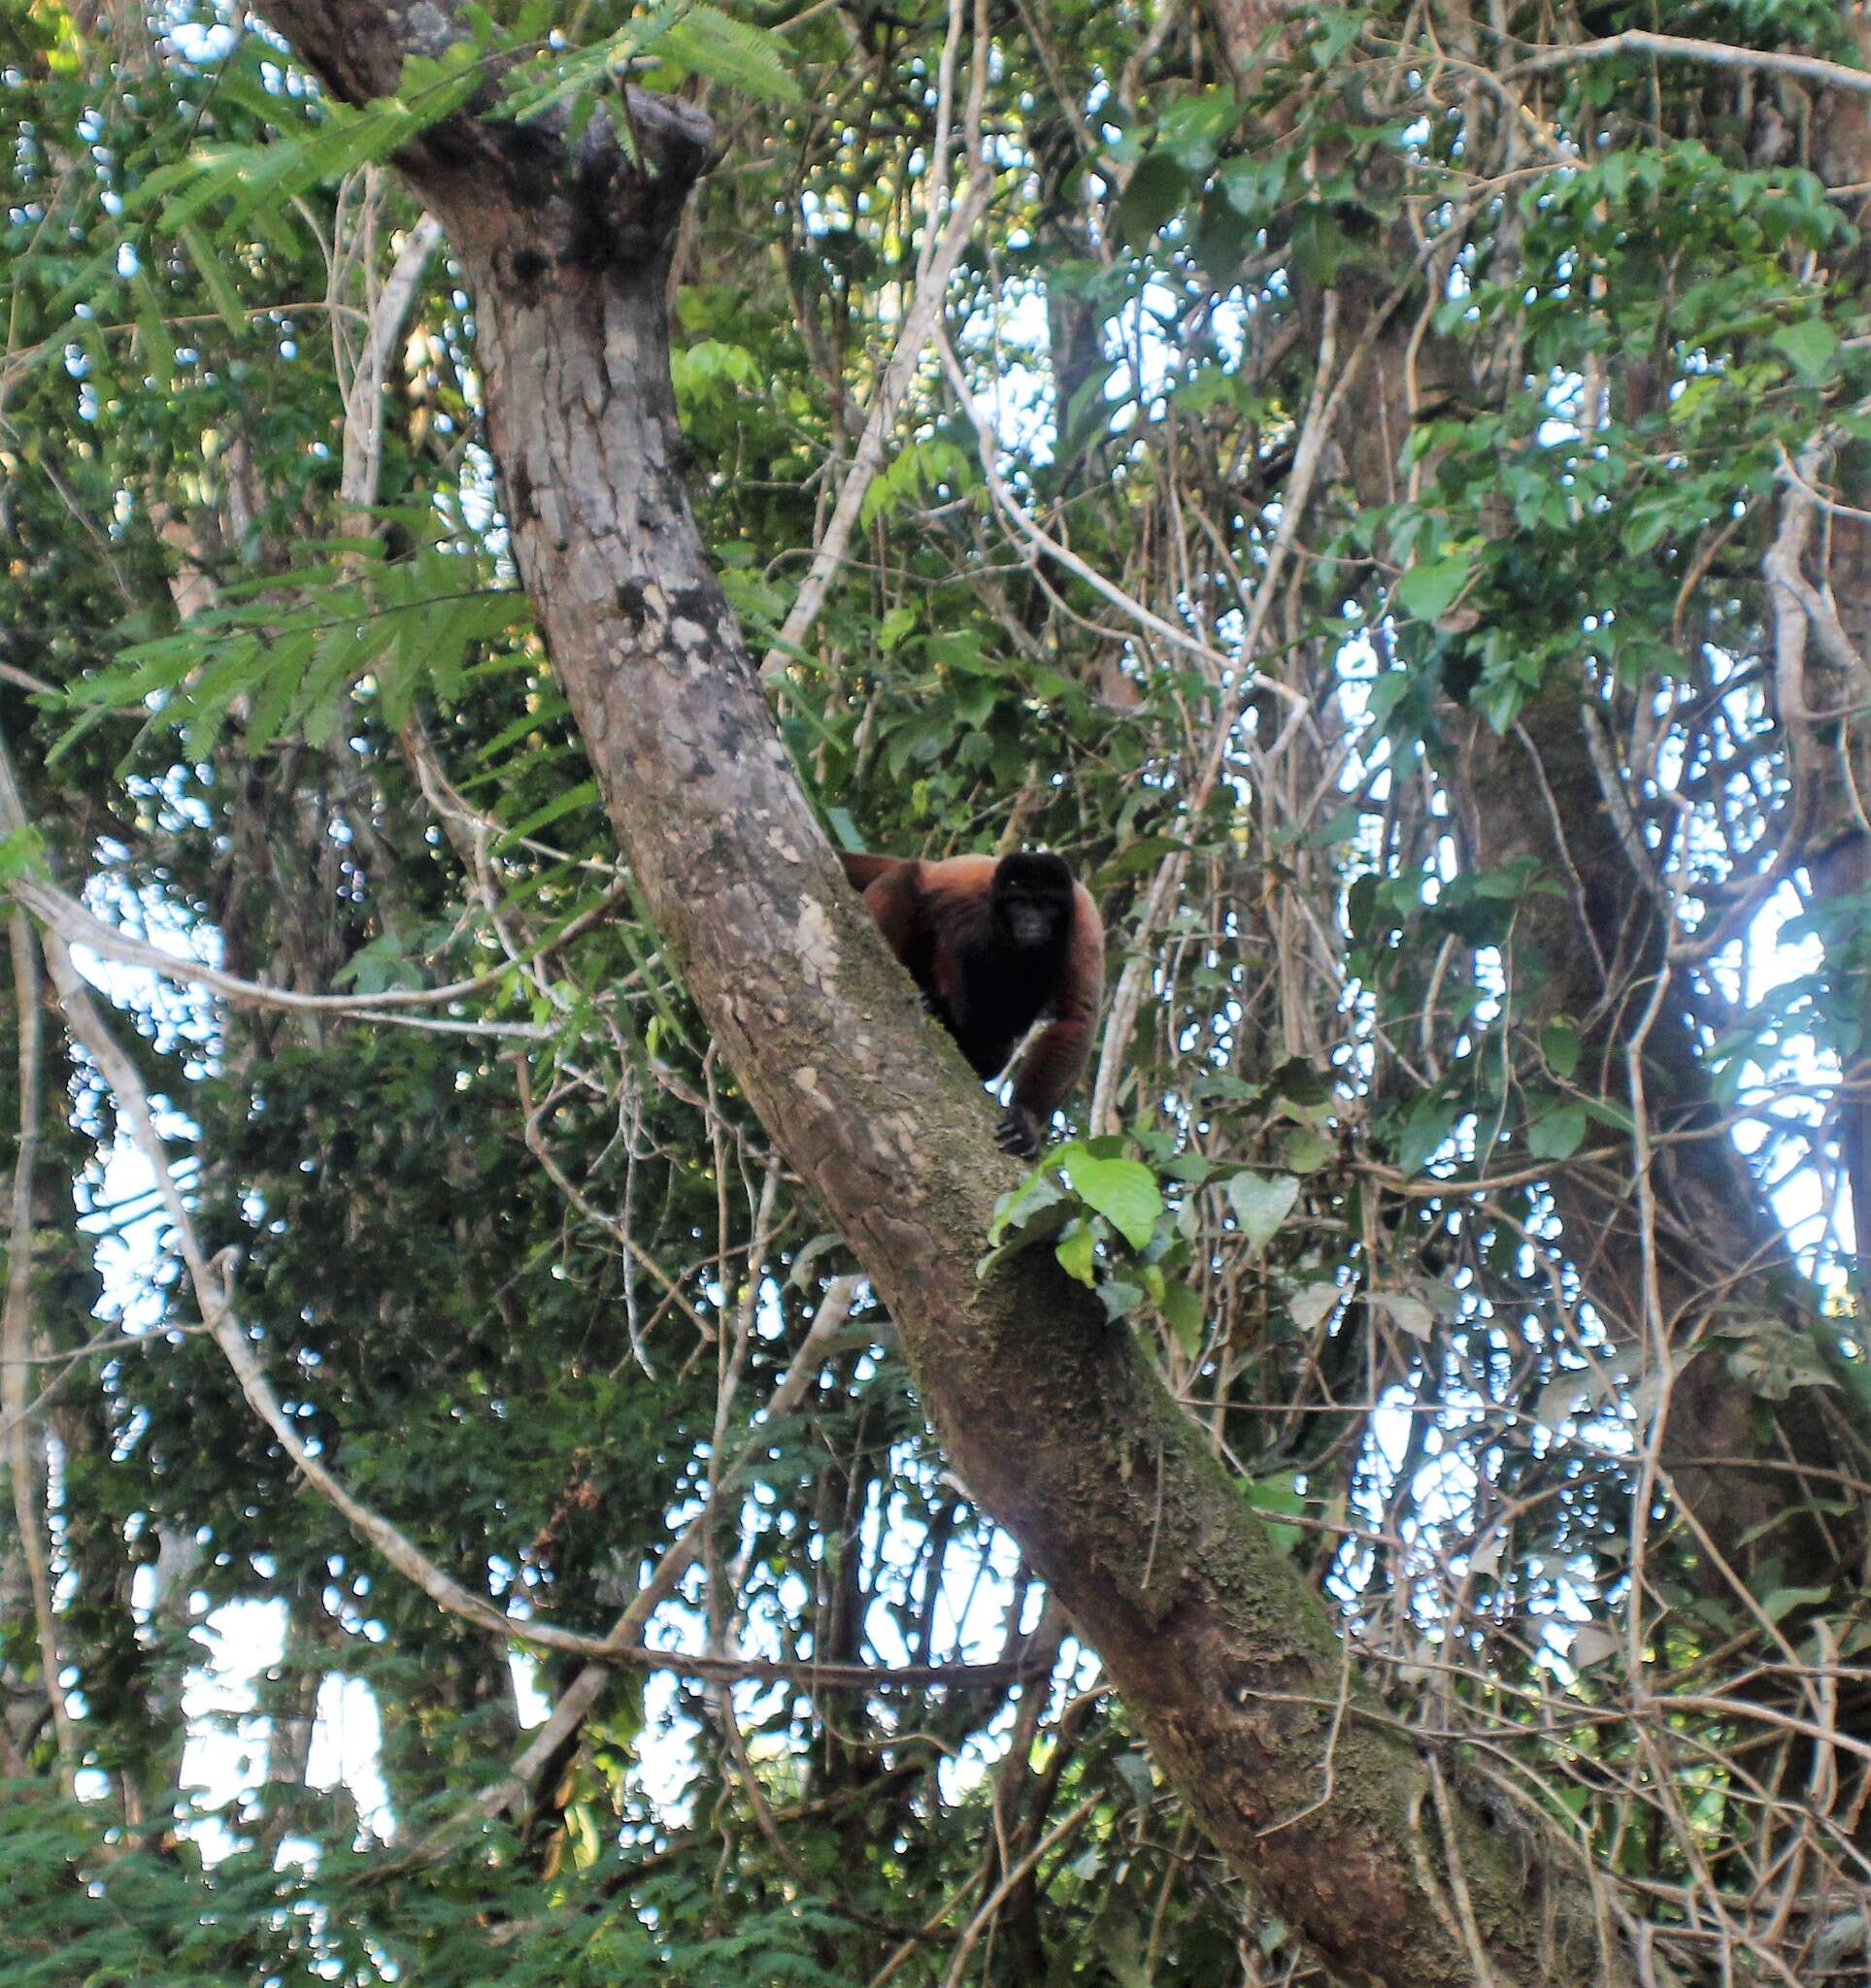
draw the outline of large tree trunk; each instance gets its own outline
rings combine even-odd
[[[882,945],[839,872],[781,745],[689,512],[668,366],[663,284],[670,233],[711,141],[704,121],[681,105],[631,94],[637,169],[596,119],[571,151],[538,127],[452,118],[412,146],[403,167],[446,227],[475,302],[487,412],[519,565],[633,876],[736,1078],[787,1157],[818,1193],[891,1309],[924,1399],[958,1472],[1012,1532],[1106,1662],[1164,1770],[1265,1899],[1350,1978],[1449,1988],[1486,1973],[1516,1983],[1625,1979],[1593,1940],[1555,1964],[1518,1857],[1458,1813],[1439,1832],[1437,1789],[1413,1746],[1357,1707],[1341,1720],[1342,1654],[1326,1613],[1117,1329],[1043,1252],[1019,1256],[984,1282],[975,1273],[996,1192],[1016,1177],[991,1152],[986,1104]],[[272,15],[335,90],[355,101],[394,89],[406,50],[435,53],[453,28],[439,7],[386,9],[377,0],[279,0]],[[1560,1927],[1590,1928],[1590,1912],[1561,1900]]]

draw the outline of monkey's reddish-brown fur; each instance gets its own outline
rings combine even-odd
[[[861,890],[881,931],[982,1077],[997,1075],[1034,1019],[1050,1018],[1016,1073],[1012,1105],[1042,1128],[1081,1077],[1087,1061],[1104,984],[1104,930],[1095,904],[1083,884],[1072,880],[1070,918],[1060,944],[1037,958],[1006,944],[993,929],[994,880],[1001,859],[971,854],[934,861],[840,852],[849,881]]]

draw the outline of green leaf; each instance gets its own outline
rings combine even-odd
[[[1060,1236],[1054,1250],[1057,1260],[1069,1276],[1089,1288],[1095,1284],[1095,1231],[1090,1223],[1080,1217],[1069,1223]]]
[[[1628,1109],[1604,1097],[1585,1099],[1584,1107],[1592,1121],[1613,1131],[1628,1136],[1635,1135],[1635,1122]]]
[[[1082,451],[1095,436],[1103,434],[1119,412],[1130,404],[1130,396],[1115,399],[1108,397],[1112,380],[1128,380],[1128,367],[1106,371],[1095,366],[1073,391],[1060,428],[1059,458],[1068,461]]]
[[[1289,245],[1295,265],[1309,282],[1326,287],[1336,282],[1342,268],[1356,257],[1356,244],[1334,211],[1322,203],[1314,201],[1301,208],[1293,223]]]
[[[1131,248],[1147,248],[1151,238],[1180,211],[1189,192],[1188,177],[1167,150],[1151,151],[1136,167],[1117,208],[1114,224],[1120,240]]]
[[[317,641],[312,631],[305,631],[275,646],[266,656],[264,675],[254,690],[244,732],[243,747],[250,756],[261,752],[279,734],[303,682]]]
[[[587,779],[578,783],[505,831],[495,845],[496,851],[511,846],[522,838],[536,836],[540,830],[573,811],[595,803],[599,799],[595,783]]]
[[[568,709],[563,699],[554,692],[548,690],[529,702],[529,710],[504,728],[472,755],[471,763],[487,763],[495,760],[513,745],[549,726]],[[856,846],[854,839],[850,846]]]
[[[1396,605],[1418,620],[1433,622],[1444,616],[1468,583],[1475,564],[1471,558],[1448,556],[1419,562],[1398,581],[1394,594]]]
[[[1166,836],[1153,835],[1140,838],[1123,845],[1110,861],[1101,867],[1092,880],[1094,888],[1103,888],[1154,866],[1167,855],[1190,845]]]
[[[416,962],[410,958],[402,933],[392,930],[384,932],[366,944],[333,975],[334,983],[365,996],[421,984]]]
[[[986,723],[1000,703],[1000,694],[996,685],[988,680],[973,679],[952,682],[951,689],[950,703],[958,717],[968,726],[979,729]]]
[[[1068,1169],[1072,1187],[1082,1200],[1106,1217],[1135,1249],[1141,1250],[1149,1242],[1164,1209],[1159,1187],[1151,1170],[1133,1159],[1072,1156]]]
[[[1268,1074],[1267,1086],[1271,1092],[1291,1104],[1306,1108],[1316,1108],[1328,1102],[1332,1095],[1332,1083],[1330,1077],[1317,1070],[1303,1058],[1291,1056]]]
[[[1262,1519],[1269,1538],[1281,1552],[1289,1554],[1296,1550],[1304,1535],[1299,1527],[1280,1522],[1283,1517],[1303,1514],[1307,1502],[1305,1494],[1298,1489],[1297,1472],[1287,1471],[1272,1476],[1247,1479],[1243,1487],[1248,1504]]]
[[[1722,1329],[1721,1337],[1726,1345],[1725,1366],[1750,1393],[1761,1400],[1780,1402],[1801,1387],[1835,1388],[1839,1381],[1824,1355],[1810,1338],[1767,1319]]]
[[[1661,502],[1634,504],[1621,528],[1620,536],[1625,551],[1635,557],[1650,551],[1669,534],[1680,528],[1680,520],[1673,507]]]
[[[1107,1320],[1114,1323],[1127,1315],[1143,1302],[1145,1294],[1138,1285],[1119,1279],[1112,1279],[1097,1284],[1097,1294],[1106,1313]]]
[[[1611,1630],[1595,1623],[1587,1623],[1577,1631],[1566,1653],[1567,1661],[1577,1670],[1582,1672],[1604,1662],[1621,1649],[1622,1642]]]
[[[1283,1142],[1280,1155],[1286,1167],[1294,1173],[1304,1175],[1315,1171],[1328,1163],[1337,1156],[1338,1146],[1329,1137],[1310,1127],[1297,1127]]]
[[[1296,1201],[1300,1182],[1290,1174],[1266,1175],[1246,1171],[1237,1174],[1227,1182],[1226,1197],[1250,1243],[1256,1250],[1263,1248],[1278,1231]]]
[[[1135,1807],[1146,1809],[1155,1799],[1156,1790],[1148,1755],[1139,1749],[1132,1748],[1117,1755],[1112,1764],[1130,1792]]]
[[[1158,130],[1158,142],[1184,171],[1192,178],[1204,177],[1216,163],[1219,146],[1227,138],[1242,116],[1243,107],[1231,94],[1211,87],[1172,103],[1162,116]]]
[[[1222,163],[1216,176],[1228,207],[1247,221],[1254,222],[1272,215],[1284,196],[1291,163],[1288,153],[1279,152],[1264,160],[1250,156],[1234,157]]]
[[[1768,342],[1788,359],[1801,379],[1809,384],[1821,384],[1832,370],[1839,348],[1838,334],[1822,318],[1813,317],[1781,327]]]
[[[1314,19],[1306,50],[1317,67],[1322,70],[1330,69],[1344,50],[1359,34],[1369,17],[1365,10],[1352,7],[1335,7],[1320,10]]]
[[[1831,1599],[1831,1588],[1821,1586],[1784,1586],[1772,1590],[1760,1599],[1760,1607],[1771,1622],[1779,1623],[1795,1608],[1817,1607]]]
[[[1397,1292],[1372,1291],[1371,1303],[1386,1312],[1397,1328],[1412,1337],[1426,1342],[1433,1335],[1434,1317],[1430,1307],[1420,1298]]]
[[[173,380],[176,367],[176,349],[165,323],[161,302],[147,277],[139,273],[131,284],[141,340],[142,358],[150,374],[159,385],[167,385]]]
[[[1460,1114],[1457,1106],[1447,1098],[1427,1097],[1414,1103],[1406,1113],[1398,1148],[1397,1165],[1407,1175],[1420,1170],[1443,1144]]]
[[[27,824],[0,840],[0,887],[19,877],[40,872],[44,866],[46,846],[43,835],[35,826]]]
[[[1182,1351],[1191,1360],[1200,1352],[1204,1322],[1200,1298],[1191,1286],[1179,1282],[1166,1285],[1158,1305],[1172,1337]]]
[[[1574,1102],[1545,1114],[1528,1127],[1527,1143],[1529,1154],[1536,1159],[1563,1160],[1570,1157],[1582,1143],[1589,1119],[1585,1104]]]
[[[1071,1201],[1054,1179],[1050,1165],[1035,1170],[1014,1191],[999,1198],[988,1230],[989,1244],[998,1244],[1010,1237],[1019,1237],[1021,1242],[1034,1240],[1036,1234],[1055,1234],[1073,1211]]]
[[[659,44],[658,53],[680,67],[762,100],[796,103],[802,98],[801,88],[785,64],[781,44],[772,34],[749,21],[733,19],[707,4],[685,4],[678,9]]]
[[[226,203],[219,230],[223,234],[251,216],[283,212],[294,195],[385,156],[468,101],[483,81],[471,47],[459,42],[440,61],[413,55],[406,60],[397,92],[355,110],[326,101],[318,123],[264,144],[201,146],[188,158],[145,179],[130,204],[132,212],[154,210],[161,233],[177,236],[209,209]],[[269,99],[265,115],[277,120],[283,106]]]
[[[1329,1279],[1320,1279],[1308,1284],[1294,1293],[1288,1308],[1294,1325],[1300,1332],[1309,1334],[1317,1330],[1331,1313],[1345,1295],[1344,1287]]]
[[[200,229],[189,223],[179,231],[180,237],[222,321],[237,338],[244,336],[248,328],[248,318],[237,289],[218,254]]]

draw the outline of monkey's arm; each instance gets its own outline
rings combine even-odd
[[[901,964],[910,972],[922,994],[925,1008],[940,1018],[942,1011],[933,1005],[941,996],[936,969],[934,934],[927,901],[919,881],[919,866],[914,860],[843,856],[848,876],[858,880],[852,865],[861,863],[869,869],[869,879],[862,892],[880,931]]]
[[[1088,1060],[1104,985],[1104,932],[1095,905],[1082,884],[1075,888],[1074,917],[1066,953],[1051,1007],[1053,1018],[1033,1043],[1016,1075],[1012,1101],[997,1126],[996,1139],[1002,1149],[1029,1159],[1038,1153],[1042,1129],[1080,1079]]]

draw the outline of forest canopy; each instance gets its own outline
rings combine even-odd
[[[0,355],[0,1121],[8,1198],[0,1348],[0,1953],[9,1986],[128,1981],[724,1984],[1862,1983],[1871,1980],[1871,1380],[1853,1212],[1867,1206],[1871,711],[1871,26],[1843,0],[1298,9],[1248,0],[580,0],[582,4],[17,0],[0,23],[6,345]],[[1101,907],[1111,970],[1088,1077],[1033,1169],[995,1155],[992,1111],[842,884],[832,847],[926,856],[1058,850]]]

